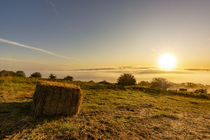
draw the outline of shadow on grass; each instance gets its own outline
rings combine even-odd
[[[36,125],[41,124],[46,120],[50,121],[56,119],[56,118],[43,117],[41,118],[34,118],[32,114],[32,102],[3,102],[5,103],[0,103],[0,139],[3,139],[10,135],[20,132],[21,132],[25,129],[32,129],[36,127]]]

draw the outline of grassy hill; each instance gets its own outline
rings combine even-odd
[[[178,95],[162,93],[143,92],[134,88],[128,88],[116,87],[112,85],[93,83],[95,82],[76,82],[74,83],[80,85],[83,91],[83,102],[79,116],[50,118],[49,117],[35,118],[32,116],[31,107],[32,98],[37,80],[29,78],[8,78],[0,78],[0,139],[73,139],[144,139],[210,139],[210,100],[206,99],[187,97]]]

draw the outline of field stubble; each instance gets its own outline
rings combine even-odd
[[[80,114],[78,116],[68,117],[57,117],[51,118],[47,117],[37,118],[32,117],[31,111],[32,97],[34,92],[36,80],[32,79],[23,80],[19,79],[6,79],[1,79],[0,104],[0,139],[210,139],[210,101],[205,99],[200,99],[176,95],[162,94],[151,94],[142,92],[137,90],[103,89],[82,89],[84,96]]]

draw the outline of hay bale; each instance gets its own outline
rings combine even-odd
[[[54,116],[58,115],[71,116],[79,113],[80,106],[82,101],[82,96],[80,87],[70,84],[61,83],[49,81],[39,81],[36,86],[35,95],[34,93],[33,100],[33,107],[34,115],[37,116]]]

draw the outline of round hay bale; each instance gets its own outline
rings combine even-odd
[[[33,98],[33,107],[34,115],[37,116],[55,116],[59,115],[70,116],[78,114],[82,100],[82,95],[80,87],[79,87],[75,85],[63,83],[48,81],[39,81],[36,86],[36,89]]]

